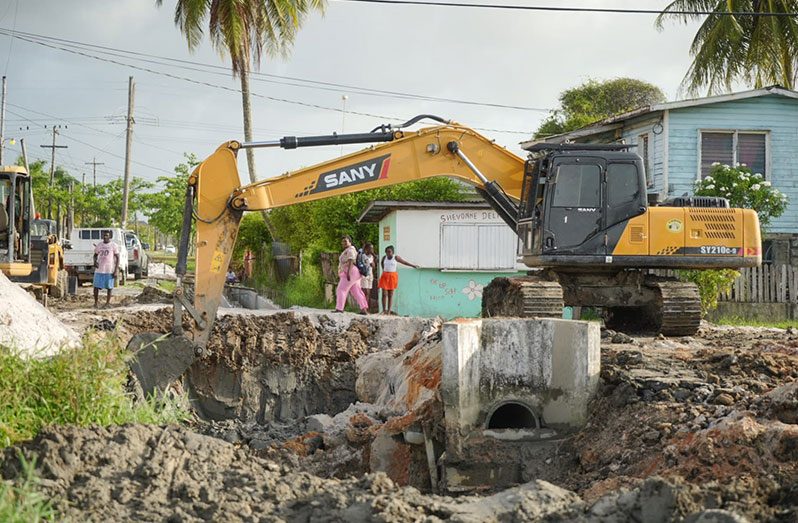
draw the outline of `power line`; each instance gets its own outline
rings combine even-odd
[[[468,105],[528,111],[549,112],[550,109],[489,102],[484,102],[416,94],[398,91],[370,88],[348,84],[305,79],[304,78],[251,71],[250,76],[253,80],[291,86],[309,88],[337,92],[348,92],[355,91],[362,95],[406,99],[410,99]],[[12,37],[24,36],[33,39],[54,42],[103,54],[150,63],[223,76],[229,76],[229,68],[224,66],[162,56],[99,45],[19,31],[15,32],[4,28],[0,28],[0,33],[7,34]],[[208,71],[184,66],[187,65],[196,66],[216,70]],[[305,85],[291,82],[303,82],[311,85]],[[166,65],[161,61],[173,62]]]
[[[674,15],[681,16],[702,16],[707,15],[730,16],[769,17],[791,17],[798,16],[798,12],[776,12],[724,11],[692,10],[670,10],[666,11],[654,9],[597,8],[589,7],[555,6],[539,6],[450,2],[444,2],[432,0],[336,0],[340,2],[367,3],[397,5],[432,6],[466,8],[535,11],[593,13]]]

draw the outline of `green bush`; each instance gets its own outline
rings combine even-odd
[[[154,399],[147,402],[134,403],[132,396],[126,391],[127,367],[124,350],[116,336],[99,341],[84,340],[83,347],[63,351],[49,359],[24,359],[13,349],[0,347],[0,448],[31,438],[44,426],[54,424],[67,424],[86,426],[91,424],[108,425],[130,423],[168,423],[186,419],[186,413],[172,401]]]
[[[719,295],[730,290],[735,279],[740,276],[740,272],[730,269],[710,270],[680,270],[679,275],[680,279],[695,283],[698,287],[701,301],[702,315],[704,315],[711,310],[717,308]]]
[[[716,196],[728,199],[732,207],[747,208],[755,210],[758,214],[760,223],[763,228],[767,227],[772,219],[780,216],[785,212],[788,202],[787,196],[771,186],[771,182],[765,180],[761,173],[753,173],[744,163],[735,167],[714,163],[709,175],[696,183],[695,194],[701,196]]]
[[[286,301],[290,304],[318,308],[323,308],[328,305],[324,297],[324,288],[323,277],[320,269],[316,264],[303,264],[301,273],[290,277],[286,283],[284,289]]]

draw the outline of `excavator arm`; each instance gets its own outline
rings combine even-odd
[[[131,342],[131,349],[138,352],[132,367],[146,392],[163,389],[184,372],[206,347],[219,305],[241,218],[245,211],[260,211],[418,180],[441,176],[456,178],[475,186],[507,223],[514,228],[523,180],[524,160],[471,129],[433,117],[443,124],[412,131],[403,129],[428,116],[422,115],[396,128],[382,126],[369,133],[306,137],[286,137],[276,141],[246,143],[231,141],[221,145],[213,154],[197,166],[189,178],[176,271],[178,279],[175,295],[172,337],[164,341],[153,334],[138,335]],[[357,152],[242,187],[237,167],[237,154],[240,149],[262,147],[292,148],[353,143],[380,143]],[[185,275],[192,219],[196,221],[196,263],[193,301],[183,293],[182,279]],[[192,328],[185,333],[182,326],[184,309],[192,319]]]

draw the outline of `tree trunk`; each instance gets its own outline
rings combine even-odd
[[[244,129],[244,135],[245,141],[250,142],[253,140],[252,131],[251,101],[249,83],[249,73],[248,68],[242,68],[239,73],[241,85],[243,111]],[[246,152],[249,175],[251,183],[255,183],[257,179],[253,148],[247,148]]]
[[[251,100],[249,85],[249,73],[248,68],[242,68],[239,74],[241,85],[244,126],[244,135],[245,141],[249,142],[253,141],[252,131]],[[254,155],[254,150],[247,147],[246,151],[250,182],[256,184],[257,179]],[[274,228],[268,215],[268,211],[263,210],[262,214],[266,227],[270,234],[273,240],[277,239]]]

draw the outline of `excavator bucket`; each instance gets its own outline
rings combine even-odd
[[[140,385],[145,397],[162,393],[185,373],[195,360],[195,346],[193,342],[185,337],[151,332],[136,334],[130,341],[127,348],[134,356],[129,363],[130,369]]]
[[[176,287],[174,294],[172,332],[168,335],[149,332],[135,335],[128,345],[128,349],[133,355],[129,365],[146,395],[165,391],[169,385],[180,378],[200,355],[207,344],[222,296],[226,273],[234,248],[242,212],[228,207],[231,196],[241,185],[236,164],[237,143],[230,142],[221,146],[197,167],[189,178],[186,195],[176,269]],[[186,274],[192,222],[196,228],[195,249],[195,277],[191,285],[183,286],[183,279]],[[190,330],[183,331],[184,311],[192,324]]]

